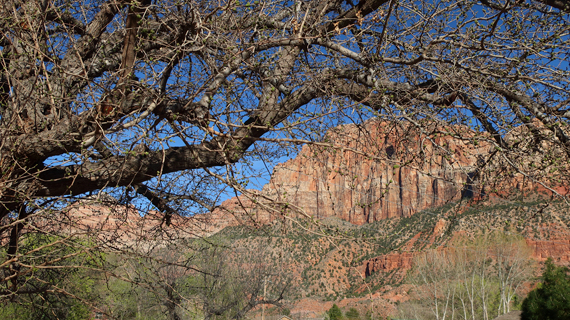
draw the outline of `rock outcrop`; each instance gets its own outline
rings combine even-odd
[[[414,254],[410,252],[406,252],[402,253],[392,253],[384,255],[379,256],[368,260],[364,262],[360,269],[361,273],[364,277],[368,277],[372,274],[378,272],[389,272],[394,270],[398,270],[405,271],[411,269],[414,256]]]
[[[235,215],[245,214],[251,217],[262,217],[266,222],[284,214],[299,214],[316,218],[337,217],[356,225],[360,225],[394,217],[408,217],[422,210],[439,207],[463,199],[477,200],[489,195],[507,197],[514,191],[536,198],[538,194],[568,193],[567,187],[541,183],[542,179],[556,181],[546,169],[532,169],[534,164],[543,160],[532,158],[529,164],[519,163],[534,177],[531,183],[528,176],[519,173],[502,157],[492,156],[497,149],[490,142],[489,136],[472,130],[464,126],[442,126],[423,124],[421,129],[407,122],[390,122],[370,120],[361,125],[350,124],[336,127],[329,131],[322,142],[304,146],[295,158],[275,166],[270,182],[264,186],[258,199],[242,206],[231,205],[230,211]],[[508,136],[511,140],[524,136],[520,129]],[[230,204],[243,202],[234,199]],[[486,167],[484,172],[479,167]]]
[[[438,207],[461,198],[477,196],[478,189],[473,183],[476,165],[489,153],[489,144],[471,142],[477,138],[474,132],[464,127],[430,128],[430,134],[425,134],[426,128],[419,129],[407,123],[385,122],[371,120],[362,125],[343,125],[331,130],[322,143],[315,145],[305,145],[297,157],[275,167],[270,181],[261,192],[265,197],[274,199],[275,203],[286,204],[289,210],[319,219],[334,216],[354,224],[359,225],[394,217],[406,217],[424,209]],[[236,212],[243,209],[231,207]],[[263,208],[257,208],[262,211],[268,211]]]
[[[549,257],[554,259],[557,264],[570,265],[570,239],[541,240],[525,239],[528,247],[532,249],[533,254],[533,258],[537,260],[542,262],[546,261]]]

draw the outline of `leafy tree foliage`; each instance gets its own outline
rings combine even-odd
[[[542,282],[537,288],[530,292],[526,299],[523,302],[521,320],[561,320],[570,318],[570,273],[567,267],[556,267],[550,258],[545,262],[545,269],[542,276]]]
[[[90,313],[89,304],[98,298],[92,287],[98,276],[94,271],[99,269],[104,258],[88,254],[89,242],[72,242],[68,239],[56,238],[52,236],[33,234],[28,234],[22,238],[20,252],[28,252],[19,263],[34,266],[33,273],[23,285],[26,294],[16,296],[9,300],[3,301],[0,310],[0,318],[7,319],[65,319],[72,320],[89,319]],[[51,290],[52,294],[37,294]],[[62,261],[61,257],[68,257]]]

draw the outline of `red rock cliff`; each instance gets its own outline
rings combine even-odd
[[[484,146],[477,147],[444,133],[427,135],[410,125],[373,121],[367,121],[363,126],[349,125],[338,127],[328,134],[325,141],[333,141],[336,148],[320,146],[304,146],[297,157],[275,167],[271,180],[263,189],[263,193],[284,202],[288,202],[295,205],[309,215],[319,218],[334,216],[358,225],[392,217],[409,216],[424,209],[440,206],[459,199],[463,192],[470,192],[465,186],[477,162],[478,155],[487,154],[489,148]],[[442,131],[468,138],[474,133],[463,127],[450,127]]]
[[[282,208],[308,216],[323,218],[334,216],[355,224],[360,225],[394,217],[407,217],[425,209],[437,207],[456,201],[465,196],[478,198],[480,190],[476,176],[476,166],[487,162],[491,153],[495,150],[488,142],[489,138],[464,126],[442,126],[423,124],[421,129],[407,122],[384,122],[376,120],[370,120],[361,125],[349,124],[330,129],[322,142],[304,146],[297,157],[275,167],[270,181],[261,191],[262,196],[256,202],[246,198],[229,200],[221,206],[227,212],[231,212],[235,218],[246,213],[248,217],[259,217],[266,222],[285,212]],[[536,183],[529,183],[525,177],[508,170],[490,170],[492,176],[484,175],[487,191],[504,196],[515,190],[535,194],[541,185]],[[493,160],[486,168],[511,167]],[[567,193],[566,188],[553,187],[561,193]],[[265,207],[257,205],[266,202]],[[221,213],[220,208],[213,213]],[[236,203],[248,203],[243,206]]]

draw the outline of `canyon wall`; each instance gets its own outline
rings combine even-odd
[[[552,194],[553,189],[563,195],[568,192],[567,188],[551,185],[552,175],[533,169],[535,159],[518,165],[534,177],[531,183],[528,175],[521,174],[501,157],[492,155],[497,149],[490,142],[489,136],[472,130],[464,126],[438,126],[434,124],[424,124],[419,128],[407,122],[370,120],[361,125],[350,124],[336,127],[330,130],[321,142],[311,145],[305,145],[296,157],[274,167],[272,177],[259,194],[252,194],[242,199],[232,198],[220,206],[224,211],[268,221],[286,213],[313,217],[319,219],[335,216],[356,225],[360,225],[394,217],[408,217],[422,210],[439,207],[463,199],[479,199],[490,195],[504,197],[515,190],[529,196],[536,197],[539,193]],[[508,139],[520,139],[526,136],[519,130],[509,135]],[[540,184],[541,179],[551,179],[545,184]],[[482,164],[485,168],[484,172],[478,171]]]
[[[485,143],[473,143],[473,139],[477,139],[474,132],[464,127],[428,128],[418,129],[409,124],[371,120],[362,125],[343,125],[330,130],[321,145],[305,145],[297,157],[275,167],[270,181],[260,193],[280,204],[287,204],[289,210],[319,219],[334,216],[354,224],[359,225],[393,217],[406,217],[422,210],[441,206],[466,196],[477,196],[477,188],[470,179],[475,175],[475,165],[489,154],[489,145]],[[230,204],[235,213],[241,209],[233,204],[240,202],[234,199],[222,204],[222,208]],[[249,212],[267,211],[262,209],[245,208]]]

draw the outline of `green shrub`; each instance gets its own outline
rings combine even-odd
[[[328,316],[330,320],[342,320],[343,318],[341,309],[335,304],[333,304],[333,305],[327,312]]]
[[[355,320],[360,318],[360,316],[358,310],[355,308],[350,308],[349,311],[346,312],[346,317],[351,320]]]
[[[550,258],[546,261],[546,267],[542,277],[543,282],[534,290],[530,292],[528,296],[523,302],[521,320],[565,320],[570,319],[570,277],[568,268],[555,266]]]

